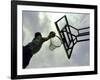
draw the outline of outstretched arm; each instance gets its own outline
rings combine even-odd
[[[48,40],[54,37],[55,37],[55,35],[56,33],[52,31],[51,31],[48,36],[49,37],[44,37],[43,40],[43,42]]]
[[[43,37],[43,42],[44,42],[50,39],[49,37]]]

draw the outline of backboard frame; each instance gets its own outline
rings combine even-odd
[[[66,52],[68,59],[70,59],[72,54],[73,49],[76,43],[79,42],[87,41],[91,40],[89,38],[83,39],[85,38],[81,39],[77,39],[81,36],[81,37],[88,36],[89,36],[90,33],[89,30],[90,27],[86,27],[78,29],[69,24],[68,20],[66,15],[65,15],[59,19],[55,22],[56,27],[61,38],[63,43],[64,48]],[[63,19],[64,19],[66,24],[64,25],[62,29],[60,29],[60,27],[58,23],[62,20]],[[77,35],[73,34],[71,30],[71,28],[72,28],[77,31]],[[84,31],[87,29],[88,29],[88,31]],[[83,31],[84,32],[81,31],[82,29]],[[70,52],[67,51],[71,50],[70,51]],[[67,35],[67,36],[66,37],[66,35]],[[73,39],[73,37],[74,37],[74,38]],[[70,45],[71,45],[71,46],[70,47]]]

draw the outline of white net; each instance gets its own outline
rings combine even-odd
[[[49,49],[53,51],[54,50],[62,45],[62,41],[60,37],[56,36],[55,37],[50,39],[50,42]]]

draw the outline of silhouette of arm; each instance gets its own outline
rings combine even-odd
[[[48,41],[50,38],[51,37],[43,37],[43,42]]]
[[[52,31],[51,31],[48,36],[49,37],[45,37],[43,38],[43,42],[44,42],[54,37],[55,37],[55,35],[56,33]]]
[[[49,35],[48,37],[43,37],[43,42],[48,41],[50,39],[54,37],[54,36]]]

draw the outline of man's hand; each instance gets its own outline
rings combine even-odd
[[[55,37],[56,33],[52,31],[49,33],[49,38],[51,38]]]

